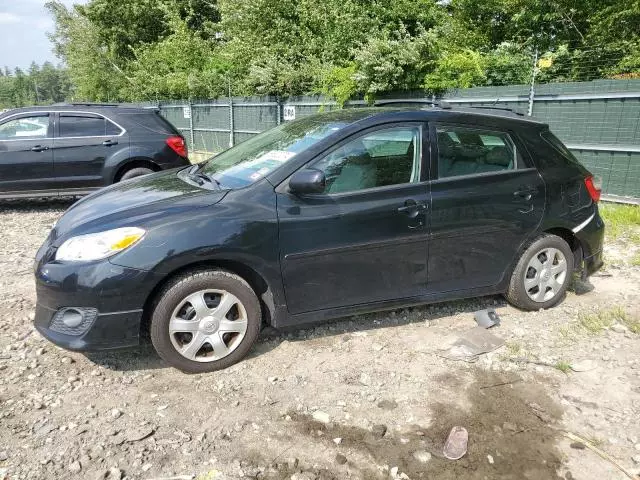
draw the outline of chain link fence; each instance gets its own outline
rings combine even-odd
[[[588,82],[539,85],[532,96],[527,86],[485,87],[462,89],[444,97],[447,102],[460,106],[498,106],[526,112],[530,109],[533,116],[549,124],[552,131],[562,139],[584,165],[603,180],[603,190],[607,195],[640,200],[640,79],[634,80],[600,80]],[[194,161],[199,161],[290,119],[339,108],[335,102],[322,97],[301,97],[284,100],[260,97],[253,97],[201,102],[177,102],[170,104],[160,104],[161,113],[185,134]],[[377,103],[406,100],[405,96],[381,100]],[[362,101],[348,102],[347,107],[358,107],[366,104]],[[425,103],[431,103],[432,98],[424,98]]]

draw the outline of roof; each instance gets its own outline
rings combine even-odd
[[[483,107],[485,108],[448,106],[442,107],[423,103],[419,104],[409,101],[409,106],[397,106],[385,104],[375,107],[349,108],[313,115],[317,119],[351,123],[387,117],[391,120],[406,121],[409,116],[414,117],[418,116],[425,121],[459,122],[468,123],[473,123],[473,119],[477,119],[479,124],[485,124],[505,126],[512,126],[518,124],[541,127],[547,124],[535,118],[500,108]]]
[[[69,104],[59,104],[40,106],[32,106],[15,108],[2,112],[0,115],[4,115],[9,113],[12,115],[27,112],[49,111],[58,112],[62,111],[66,112],[70,111],[87,112],[94,112],[103,113],[107,112],[126,113],[139,113],[143,111],[158,110],[154,107],[148,108],[141,107],[121,106],[113,104],[83,103],[73,103]]]

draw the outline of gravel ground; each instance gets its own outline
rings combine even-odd
[[[189,377],[165,366],[149,346],[130,351],[85,355],[63,351],[42,339],[32,327],[35,296],[31,260],[50,227],[70,202],[1,203],[0,286],[0,479],[84,478],[89,479],[221,479],[254,478],[306,480],[317,479],[621,479],[640,474],[640,335],[634,332],[640,317],[640,267],[630,266],[624,257],[632,247],[621,241],[606,248],[612,265],[585,284],[578,282],[563,304],[548,311],[525,313],[510,307],[498,296],[356,317],[302,331],[264,333],[248,359],[222,372]],[[506,345],[472,363],[443,359],[444,348],[474,325],[473,311],[494,306],[504,322],[491,332],[505,340]],[[452,426],[463,425],[469,432],[468,454],[455,462],[442,457],[443,442]],[[567,437],[569,431],[609,456],[607,461],[579,441]]]

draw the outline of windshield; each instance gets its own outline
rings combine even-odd
[[[342,118],[338,119],[331,115],[322,115],[301,119],[290,123],[286,123],[258,135],[208,160],[202,169],[204,173],[213,178],[224,188],[240,188],[251,184],[267,175],[299,153],[326,137],[352,122]]]

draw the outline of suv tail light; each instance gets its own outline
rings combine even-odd
[[[181,136],[176,135],[167,138],[166,141],[167,145],[176,153],[182,157],[187,158],[187,148],[186,144],[184,140]]]
[[[599,177],[595,177],[591,175],[585,178],[585,185],[588,192],[590,196],[594,202],[599,202],[601,195],[601,188],[602,184]]]

